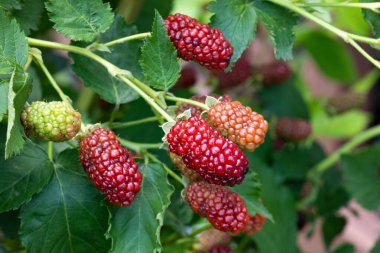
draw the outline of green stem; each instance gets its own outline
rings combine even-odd
[[[342,2],[344,3],[298,3],[300,4],[297,3],[298,6],[309,7],[339,7],[352,8],[356,8],[369,9],[375,12],[379,12],[380,4],[380,2],[366,3],[348,3]]]
[[[123,43],[128,41],[140,39],[143,39],[152,35],[151,34],[150,32],[145,32],[147,33],[142,33],[129,36],[121,38],[105,43],[103,44],[108,47],[109,47],[114,45]]]
[[[48,156],[50,161],[53,161],[53,143],[54,142],[50,141],[48,143]]]
[[[165,99],[172,101],[174,101],[194,105],[201,108],[205,110],[209,110],[209,107],[206,105],[197,101],[196,101],[189,99],[188,99],[177,97],[166,95],[165,94]]]
[[[128,79],[129,79],[133,82],[142,90],[154,99],[162,108],[166,109],[166,104],[162,102],[159,98],[159,93],[154,90],[144,83],[132,76],[129,76]]]
[[[105,125],[109,126],[113,129],[115,129],[127,127],[133,126],[141,124],[150,122],[154,122],[158,121],[157,117],[155,116],[151,116],[153,117],[149,117],[142,119],[126,122],[115,122],[111,124],[107,123]]]
[[[161,164],[170,176],[176,180],[179,183],[185,187],[185,186],[181,178],[165,164],[163,163],[159,160],[153,155],[149,153],[146,153],[146,155],[149,159],[153,161]]]
[[[375,66],[380,69],[380,61],[379,61],[375,59],[371,56],[357,43],[353,40],[349,40],[348,43],[350,44],[359,52],[369,61]]]
[[[212,225],[209,223],[207,223],[202,226],[196,229],[192,230],[193,231],[189,233],[188,236],[191,237],[197,235],[202,232],[212,228]]]
[[[361,133],[354,137],[348,142],[325,159],[323,160],[310,170],[308,174],[308,178],[312,180],[318,175],[322,174],[325,171],[337,162],[343,154],[348,153],[361,144],[375,137],[380,135],[380,125],[371,128]]]
[[[125,146],[134,151],[138,153],[142,150],[140,149],[159,149],[162,145],[162,143],[139,143],[133,142],[123,139],[119,138],[120,143],[124,146]]]

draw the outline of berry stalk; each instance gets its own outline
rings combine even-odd
[[[168,95],[164,95],[165,99],[172,101],[184,103],[194,105],[201,108],[205,110],[209,110],[210,108],[206,105],[197,101],[191,99],[187,99],[173,96]]]
[[[129,36],[124,37],[111,41],[108,42],[103,44],[103,45],[108,47],[113,46],[115,45],[124,43],[128,41],[140,39],[144,39],[144,38],[152,36],[150,32],[145,32],[147,33],[142,33],[136,34]]]

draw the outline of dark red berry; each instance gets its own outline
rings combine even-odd
[[[130,156],[128,150],[122,147],[116,136],[112,131],[102,128],[98,128],[93,131],[87,136],[79,142],[79,158],[89,178],[94,184],[106,197],[110,203],[120,206],[129,206],[139,191],[141,186],[142,176],[138,170],[138,166]]]
[[[241,57],[235,64],[231,71],[232,72],[225,73],[224,71],[220,70],[214,70],[212,71],[218,80],[218,86],[223,90],[233,88],[246,81],[252,74],[252,70],[250,65],[248,61],[245,57]]]
[[[189,109],[191,109],[191,115],[194,116],[200,116],[204,109],[201,108],[194,105],[189,104],[185,103],[183,103],[179,105],[176,110],[176,115],[178,115]],[[208,96],[210,96],[219,99],[220,97],[222,102],[232,101],[232,98],[228,95],[226,94],[222,96],[216,94],[212,94]],[[190,99],[201,103],[205,103],[206,99],[207,96],[203,95],[204,96],[198,95],[191,97]]]
[[[232,186],[236,184],[240,184],[244,178],[248,170],[248,161],[244,153],[238,148],[236,144],[220,135],[215,129],[208,125],[207,121],[196,116],[192,116],[187,120],[178,121],[171,129],[167,136],[170,151],[182,157],[183,161],[187,167],[199,173],[207,182],[222,185]]]
[[[288,80],[292,74],[292,71],[286,62],[281,61],[277,61],[270,64],[262,66],[257,70],[258,75],[261,76],[262,82],[264,85],[268,85],[279,84],[284,82]]]
[[[183,59],[188,61],[193,60],[198,62],[202,65],[209,69],[223,69],[227,67],[233,53],[233,48],[218,28],[211,28],[207,25],[201,24],[196,20],[188,16],[179,13],[170,16],[163,22],[166,28],[170,39],[176,48],[178,56]]]
[[[266,217],[260,214],[257,214],[253,216],[250,216],[249,220],[246,225],[244,229],[244,232],[249,236],[257,233],[262,230],[263,227],[266,220]]]
[[[295,119],[284,117],[278,119],[276,125],[275,132],[276,130],[276,135],[281,139],[287,141],[296,142],[301,141],[306,139],[310,136],[312,129],[310,123],[307,121],[299,119]]]
[[[194,212],[201,216],[206,217],[213,226],[217,229],[226,232],[238,233],[242,231],[249,219],[249,216],[243,199],[235,193],[231,191],[227,188],[222,186],[209,184],[203,181],[198,182],[193,182],[185,189],[185,198]]]
[[[196,76],[196,72],[193,66],[190,65],[192,64],[186,64],[186,65],[182,67],[181,72],[180,78],[178,80],[175,85],[176,88],[188,88],[192,86],[196,83],[197,79]]]

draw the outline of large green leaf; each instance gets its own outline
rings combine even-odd
[[[78,159],[77,150],[66,150],[60,154],[55,164],[54,175],[52,179],[45,189],[35,197],[26,205],[21,209],[21,226],[20,233],[22,242],[30,253],[103,253],[108,251],[110,244],[106,239],[104,235],[107,229],[108,217],[108,211],[106,207],[100,204],[103,198],[88,179]]]
[[[13,11],[12,15],[17,21],[26,34],[30,34],[31,29],[32,30],[37,30],[44,8],[43,0],[24,0],[22,8],[18,10]]]
[[[240,57],[244,50],[249,46],[249,42],[254,39],[257,20],[257,16],[252,3],[246,0],[217,0],[209,3],[209,10],[215,14],[211,19],[211,26],[219,28],[223,33],[223,34],[235,49],[229,67],[230,70]]]
[[[375,211],[378,211],[380,206],[380,178],[378,173],[380,165],[380,146],[371,146],[373,147],[365,148],[352,154],[346,155],[342,157],[342,168],[344,185],[347,190],[364,208]]]
[[[6,142],[5,157],[6,159],[14,154],[18,154],[21,150],[25,141],[24,142],[23,135],[23,129],[20,122],[20,116],[26,102],[31,91],[32,87],[30,75],[26,73],[17,65],[15,66],[8,84],[8,122]]]
[[[372,29],[372,30],[374,34],[377,38],[380,38],[380,18],[379,13],[375,12],[371,10],[363,9],[363,14],[365,19]],[[360,2],[367,3],[378,3],[378,1],[376,0],[360,0]]]
[[[22,6],[22,4],[20,0],[1,0],[0,3],[0,10],[1,8],[6,9],[20,9]]]
[[[297,253],[296,243],[297,235],[295,202],[288,188],[276,181],[274,173],[268,168],[264,166],[256,166],[256,170],[261,180],[263,188],[262,196],[265,204],[271,212],[276,223],[266,222],[263,230],[256,234],[253,238],[258,246],[259,252],[272,253]]]
[[[336,216],[330,216],[325,219],[322,228],[324,241],[325,243],[326,249],[330,249],[329,248],[334,238],[338,236],[343,230],[346,224],[346,219],[342,217]]]
[[[152,36],[145,39],[142,51],[140,62],[144,74],[150,85],[157,89],[167,91],[175,84],[180,74],[179,62],[177,56],[177,52],[174,46],[171,42],[164,26],[162,18],[157,11],[156,13],[152,29]]]
[[[0,148],[2,157],[0,159],[0,212],[16,209],[21,205],[30,200],[33,195],[41,190],[48,182],[53,172],[53,165],[46,153],[42,148],[28,141],[21,154],[4,161],[3,157],[4,149]],[[4,127],[1,128],[1,134],[5,133]]]
[[[164,213],[170,203],[170,196],[173,191],[173,187],[167,182],[167,173],[161,165],[157,164],[149,164],[141,166],[141,171],[143,175],[143,181],[141,190],[131,206],[117,209],[111,220],[109,235],[113,241],[113,246],[110,252],[114,253],[125,252],[143,253],[150,252],[159,252],[161,248],[160,237],[160,230],[162,226]]]
[[[93,41],[95,37],[104,32],[111,26],[114,17],[110,7],[109,3],[104,3],[100,0],[50,0],[46,2],[46,7],[49,12],[50,19],[55,23],[54,27],[57,31],[74,40]]]
[[[349,82],[355,80],[357,77],[357,73],[353,58],[348,49],[343,43],[339,42],[324,32],[319,30],[315,30],[303,34],[297,38],[300,43],[307,49],[319,67],[323,72],[327,76],[333,79],[343,82]]]
[[[103,99],[111,103],[118,104],[126,103],[134,100],[138,98],[138,94],[125,84],[108,73],[107,69],[98,63],[78,54],[71,54],[71,56],[74,60],[72,67],[75,72],[83,81],[85,86],[95,91]],[[117,66],[131,71],[135,76],[139,77],[141,76],[140,69],[138,65],[139,49],[140,43],[136,41],[129,41],[120,45],[116,45],[111,48],[114,52],[114,53],[99,52],[99,55],[103,57]],[[101,42],[107,42],[122,37],[128,36],[136,33],[137,29],[126,25],[122,17],[117,16],[111,28],[105,33],[101,35]]]
[[[268,30],[272,41],[276,57],[280,59],[287,60],[292,59],[292,49],[294,41],[294,34],[293,30],[294,26],[298,23],[298,17],[288,10],[284,8],[264,0],[254,0],[253,4],[259,19],[265,26]]]

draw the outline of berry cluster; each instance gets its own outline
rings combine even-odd
[[[82,140],[79,142],[79,155],[82,165],[90,179],[94,184],[107,198],[110,203],[120,206],[129,206],[139,191],[141,186],[142,176],[138,170],[138,166],[131,157],[129,152],[121,146],[114,132],[102,128],[98,128],[93,131]]]
[[[60,101],[48,102],[37,101],[23,109],[21,116],[21,122],[24,128],[25,132],[28,136],[33,136],[41,140],[59,142],[69,140],[76,136],[81,126],[81,115],[65,103]]]
[[[201,24],[196,20],[188,16],[179,13],[169,16],[164,22],[165,27],[172,42],[176,48],[178,56],[183,59],[188,61],[191,60],[195,60],[205,67],[211,69],[223,69],[227,67],[233,53],[233,48],[229,42],[226,39],[220,30],[216,28],[211,28],[207,25]]]
[[[209,184],[203,181],[199,182],[193,182],[185,189],[185,198],[194,212],[201,216],[206,217],[215,228],[222,231],[228,231],[234,233],[238,233],[242,231],[249,219],[249,216],[243,199],[235,193],[222,186]]]
[[[248,170],[248,161],[244,153],[231,141],[222,136],[204,120],[196,116],[193,116],[188,119],[178,121],[171,129],[167,136],[170,152],[174,153],[182,157],[184,164],[189,168],[199,173],[207,182],[222,185],[232,186],[236,184],[240,184],[244,178]]]
[[[208,112],[208,116],[211,122],[221,134],[228,137],[232,141],[238,144],[242,148],[252,151],[257,147],[264,142],[265,137],[268,127],[268,123],[263,117],[263,116],[253,111],[250,107],[246,107],[236,100],[231,102],[221,102],[210,108]]]

